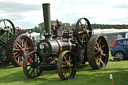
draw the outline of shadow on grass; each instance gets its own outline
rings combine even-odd
[[[7,64],[2,64],[0,65],[0,69],[5,69],[16,68],[15,66],[9,63]]]
[[[32,78],[30,79],[27,77],[25,75],[22,68],[21,67],[17,68],[16,69],[13,65],[7,64],[9,65],[5,65],[0,68],[7,70],[5,69],[9,70],[10,69],[18,70],[19,71],[15,71],[10,74],[6,73],[9,74],[1,77],[0,78],[0,83],[9,83],[18,82],[31,83],[38,82],[36,83],[41,82],[50,82],[55,81],[56,82],[61,81],[62,83],[62,81],[59,77],[57,73],[57,70],[45,71],[42,72],[41,76],[40,76],[36,78]],[[80,64],[79,69],[85,68],[83,67],[88,67],[88,65],[81,65]]]
[[[1,83],[5,83],[6,84],[6,83],[13,83],[13,82],[24,82],[24,83],[31,83],[35,81],[46,81],[50,79],[52,81],[51,79],[60,81],[59,76],[54,78],[54,76],[53,75],[57,74],[57,71],[56,70],[52,70],[52,71],[43,71],[42,74],[40,77],[37,77],[37,78],[31,78],[30,80],[28,77],[26,77],[21,67],[20,67],[20,71],[19,68],[15,68],[14,70],[18,69],[19,71],[13,72],[13,73],[0,77],[0,85]],[[4,69],[7,69],[9,67],[7,66],[7,68],[5,66]],[[51,79],[50,78],[49,79],[46,78],[53,76]]]
[[[128,81],[127,82],[128,75],[127,77],[128,71],[128,69],[126,68],[107,68],[96,70],[94,70],[87,64],[83,65],[80,65],[78,66],[76,75],[74,79],[68,81],[64,81],[60,79],[57,73],[57,70],[48,71],[44,71],[41,76],[40,76],[36,78],[31,79],[27,78],[23,72],[22,68],[21,67],[19,68],[14,68],[14,70],[17,70],[17,69],[19,70],[15,72],[15,71],[13,73],[0,77],[0,84],[2,83],[6,84],[7,83],[13,84],[12,85],[16,83],[18,84],[19,83],[23,85],[23,84],[28,85],[28,84],[32,85],[30,84],[40,85],[44,84],[45,85],[110,85],[111,83],[110,78],[109,80],[109,75],[112,74],[113,74],[114,80],[114,84],[117,85],[127,85]],[[1,68],[5,69],[9,69],[11,67],[13,69],[11,66],[7,65],[7,66]]]

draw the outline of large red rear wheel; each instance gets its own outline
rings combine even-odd
[[[32,41],[29,37],[24,34],[23,34],[16,36],[12,38],[8,41],[10,41],[10,43],[7,48],[8,48],[7,51],[7,55],[10,61],[13,65],[17,67],[18,66],[23,66],[23,61],[25,58],[25,57],[29,52],[34,51],[34,46]]]

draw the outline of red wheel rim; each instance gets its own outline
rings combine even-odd
[[[21,36],[17,38],[14,43],[13,50],[14,58],[17,63],[21,66],[23,66],[23,61],[25,58],[25,57],[29,52],[34,51],[34,46],[30,38],[26,36]]]

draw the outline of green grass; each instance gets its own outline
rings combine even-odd
[[[128,61],[111,62],[109,60],[107,67],[103,69],[96,70],[92,70],[88,63],[84,64],[86,65],[81,65],[77,68],[77,72],[75,77],[72,80],[64,81],[60,79],[57,73],[57,70],[48,71],[44,71],[41,76],[38,77],[33,79],[30,79],[25,76],[23,72],[23,68],[22,67],[14,68],[15,67],[11,65],[1,66],[0,67],[0,85],[111,85],[110,76],[110,74],[113,74],[114,84],[115,85],[128,85]]]

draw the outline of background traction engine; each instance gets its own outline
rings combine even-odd
[[[3,19],[1,20],[0,21],[0,64],[6,64],[3,62],[10,62],[15,66],[23,66],[23,61],[25,57],[25,55],[31,51],[34,51],[34,47],[33,43],[30,38],[26,35],[25,34],[21,34],[22,30],[18,27],[15,28],[14,24],[12,23],[13,22],[7,19]]]
[[[50,4],[43,4],[44,23],[45,29],[45,39],[39,42],[39,43],[37,46],[37,51],[33,51],[29,53],[28,54],[25,58],[23,65],[23,70],[26,76],[30,78],[32,78],[40,76],[43,70],[48,70],[57,69],[59,76],[62,80],[67,80],[71,79],[75,76],[76,72],[76,66],[82,63],[84,65],[87,60],[93,69],[98,69],[103,68],[107,65],[108,59],[108,46],[106,41],[104,37],[102,36],[92,36],[92,29],[89,20],[86,18],[80,18],[77,22],[75,28],[73,32],[65,32],[58,29],[60,26],[59,22],[57,20],[57,24],[56,26],[52,26],[52,29],[54,28],[55,30],[51,30],[50,15]],[[51,31],[53,31],[53,34],[51,34]]]

